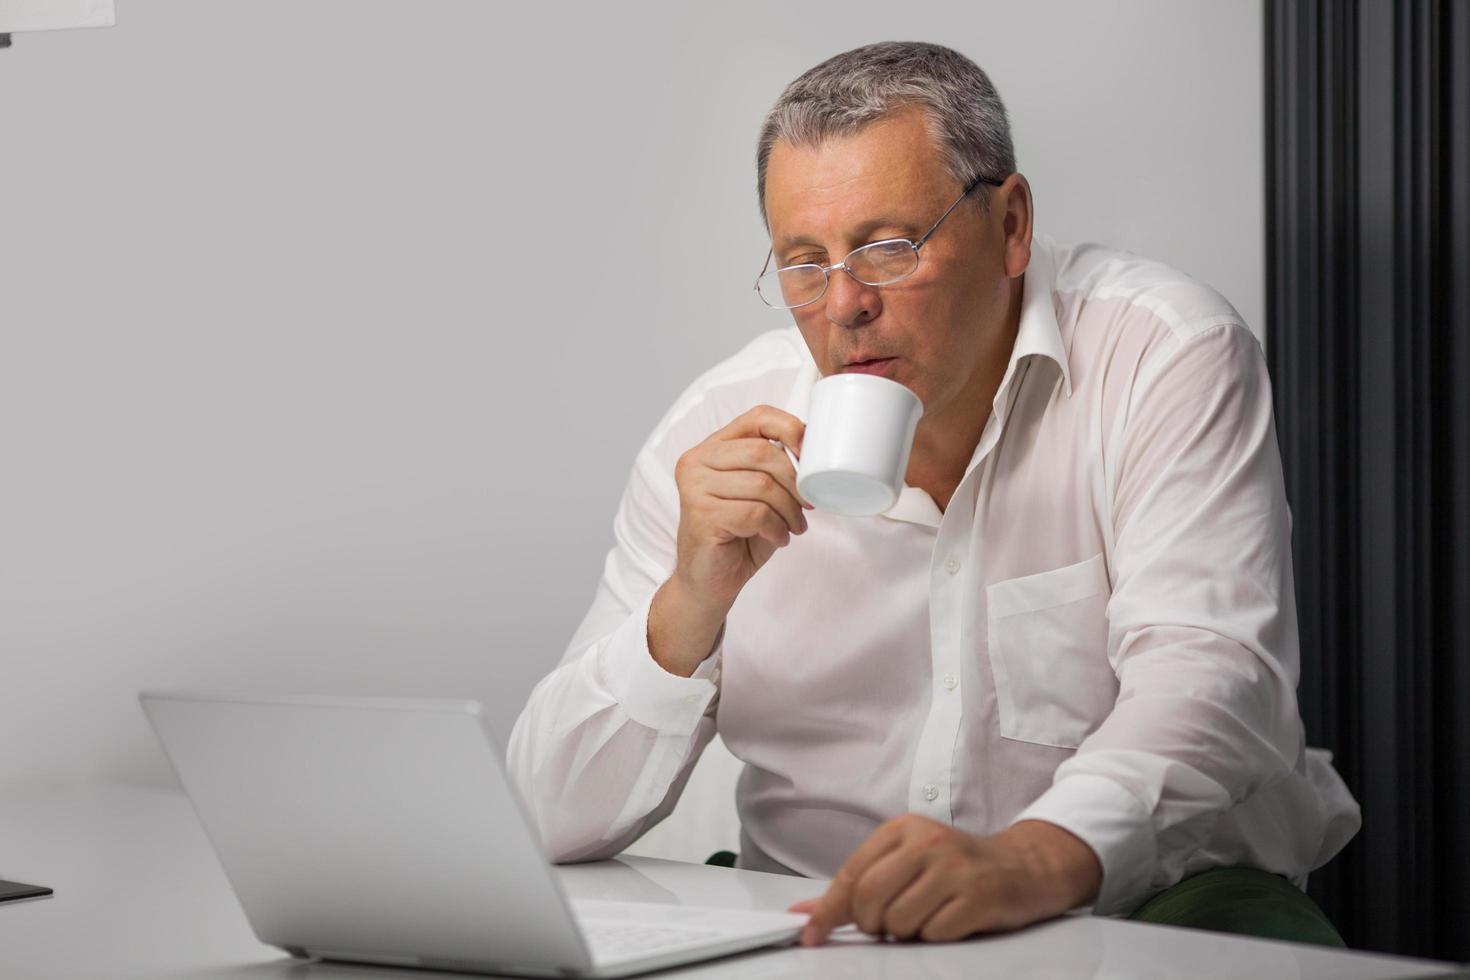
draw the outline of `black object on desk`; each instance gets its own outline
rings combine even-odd
[[[53,890],[47,887],[11,881],[0,880],[0,902],[14,900],[47,896],[53,894]]]

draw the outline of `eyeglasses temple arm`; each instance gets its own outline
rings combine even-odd
[[[768,250],[768,255],[757,278],[757,285],[761,276],[765,275],[768,269],[774,253],[773,247]]]
[[[954,201],[931,227],[914,245],[916,252],[932,236],[939,226],[958,205],[978,186],[983,183],[993,186],[1001,186],[1003,181],[976,175],[964,189],[961,195]]]

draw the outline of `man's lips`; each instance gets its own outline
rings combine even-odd
[[[843,372],[852,373],[887,374],[897,358],[887,357],[885,358],[874,358],[846,362],[842,369]]]

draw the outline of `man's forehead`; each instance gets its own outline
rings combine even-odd
[[[922,114],[915,111],[888,115],[849,135],[836,137],[814,144],[777,141],[768,160],[766,187],[767,218],[776,246],[803,241],[817,224],[861,222],[868,225],[909,223],[932,203],[928,199],[948,193],[949,177],[932,141]]]

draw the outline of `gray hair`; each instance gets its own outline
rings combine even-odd
[[[757,186],[761,216],[765,221],[765,188],[770,152],[781,139],[797,145],[816,146],[834,137],[848,136],[894,110],[914,105],[923,109],[948,170],[962,186],[979,176],[1001,180],[1016,170],[1006,109],[989,78],[974,62],[950,48],[923,42],[880,42],[838,54],[801,75],[787,87],[764,120],[757,149]]]

